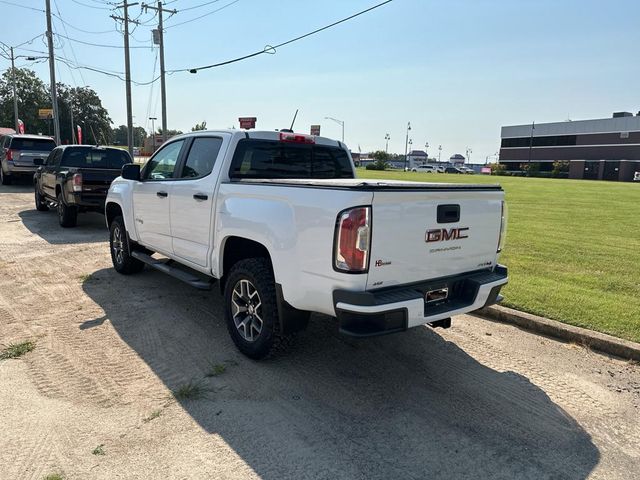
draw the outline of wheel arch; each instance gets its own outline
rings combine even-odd
[[[223,240],[220,250],[220,255],[221,263],[219,272],[221,273],[219,281],[220,293],[224,294],[226,280],[230,271],[237,262],[249,258],[263,258],[267,260],[276,278],[271,254],[268,248],[261,242],[243,237],[235,236],[229,236]],[[286,334],[292,333],[306,328],[309,318],[310,312],[298,310],[294,308],[286,302],[283,294],[282,287],[276,280],[275,285],[280,331]]]
[[[220,288],[224,290],[224,284],[230,270],[238,261],[249,258],[266,258],[273,269],[273,264],[271,255],[267,247],[262,243],[258,241],[244,237],[236,236],[230,236],[225,238],[221,244],[220,251],[220,263],[219,267],[220,277]]]
[[[107,225],[107,228],[110,228],[112,221],[118,216],[122,216],[124,219],[124,215],[121,207],[117,202],[109,201],[105,206],[105,217]],[[125,226],[126,228],[126,223]]]

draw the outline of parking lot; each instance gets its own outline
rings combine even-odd
[[[454,317],[452,329],[435,331],[421,327],[396,335],[360,340],[338,336],[333,319],[317,315],[289,352],[263,362],[253,362],[237,352],[226,331],[220,295],[216,291],[203,293],[150,269],[136,276],[123,277],[112,270],[103,217],[97,214],[80,215],[77,229],[61,229],[54,212],[36,212],[30,184],[0,187],[0,347],[27,339],[36,341],[36,349],[18,360],[0,360],[0,477],[10,479],[38,479],[55,472],[67,479],[162,478],[365,479],[480,478],[633,478],[640,470],[640,366],[472,316]],[[195,385],[199,395],[172,397],[172,391]]]

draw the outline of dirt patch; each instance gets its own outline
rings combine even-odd
[[[100,217],[79,217],[80,230],[62,230],[52,213],[35,212],[30,186],[0,187],[0,347],[32,339],[38,346],[18,359],[0,361],[0,468],[4,479],[39,479],[55,471],[67,479],[162,478],[281,479],[352,478],[631,478],[640,470],[640,367],[524,332],[516,328],[468,316],[456,317],[449,331],[416,328],[407,333],[361,341],[338,336],[333,320],[317,315],[289,353],[264,362],[253,362],[236,352],[224,326],[221,298],[217,293],[202,293],[149,269],[132,277],[122,277],[111,269],[105,229]]]

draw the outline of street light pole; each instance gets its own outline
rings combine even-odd
[[[73,100],[72,95],[70,95],[69,106],[70,113],[71,127],[71,140],[74,145],[76,142],[76,133],[74,128],[73,107]]]
[[[531,162],[532,152],[533,139],[535,127],[535,122],[532,122],[531,129],[528,156],[528,170],[527,174],[529,175],[530,166]]]
[[[344,143],[344,128],[345,122],[342,120],[337,119],[332,117],[325,117],[325,119],[328,119],[333,121],[342,126],[342,143]]]
[[[149,117],[149,121],[150,119],[152,123],[152,145],[151,152],[152,154],[155,150],[155,123],[154,123],[157,118],[158,117]]]
[[[388,143],[390,139],[391,138],[389,133],[385,134],[386,145],[385,148],[385,152],[388,153]]]
[[[411,129],[411,127],[410,122],[408,122],[406,134],[405,151],[405,162],[404,160],[405,166],[404,168],[406,172],[407,166],[407,161],[409,138],[409,132]]]

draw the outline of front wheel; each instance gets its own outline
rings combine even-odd
[[[78,211],[76,207],[71,207],[65,204],[62,192],[59,192],[57,198],[57,209],[59,221],[60,225],[65,228],[74,227],[77,225],[77,217]]]
[[[240,261],[234,265],[229,274],[225,287],[225,311],[228,330],[235,344],[240,351],[247,356],[254,359],[261,359],[266,357],[287,339],[280,332],[276,296],[274,276],[269,262],[263,258],[251,258]]]
[[[43,195],[40,193],[38,184],[36,183],[34,187],[35,191],[35,205],[37,210],[42,212],[50,210]]]
[[[139,272],[144,268],[144,263],[130,255],[130,248],[128,236],[124,225],[124,221],[122,217],[118,215],[112,222],[110,226],[110,249],[112,261],[115,270],[119,273],[127,275]]]

